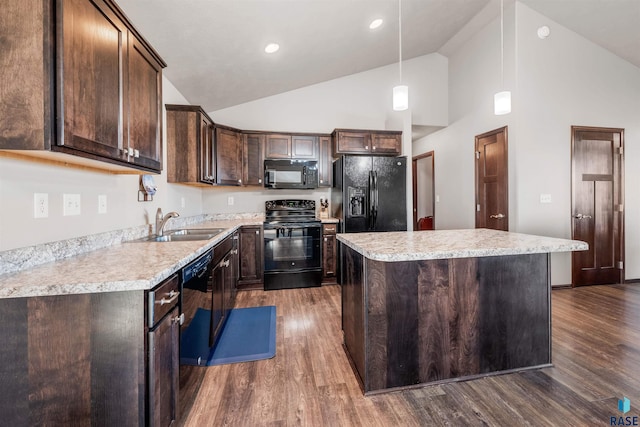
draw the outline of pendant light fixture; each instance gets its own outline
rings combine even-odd
[[[494,95],[494,115],[504,115],[511,112],[511,91],[504,91],[499,92]],[[501,87],[504,88],[504,9],[503,4],[504,0],[501,0],[501,16],[500,21],[501,43]]]
[[[402,15],[401,0],[398,0],[399,10],[398,14],[399,18],[399,84],[393,88],[393,109],[396,111],[403,111],[408,109],[408,86],[402,84]]]

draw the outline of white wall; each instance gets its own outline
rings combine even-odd
[[[402,119],[393,120],[393,115],[400,115],[392,110],[392,89],[397,83],[399,67],[395,64],[332,80],[209,113],[214,121],[245,130],[255,130],[330,133],[334,128],[385,129],[388,122],[396,125],[386,129],[401,130]],[[442,126],[447,124],[447,58],[439,54],[430,54],[403,62],[403,82],[410,86],[410,105],[414,124]]]
[[[514,141],[514,115],[498,116],[493,115],[493,94],[502,89],[500,66],[500,33],[499,20],[495,20],[458,49],[449,59],[449,126],[413,143],[413,156],[430,151],[435,151],[434,161],[435,179],[435,194],[440,200],[436,202],[435,229],[458,229],[475,227],[474,162],[474,136],[504,126],[509,126],[509,157],[512,158]],[[515,98],[513,67],[506,65],[513,62],[514,45],[512,20],[505,19],[505,88],[510,90]],[[513,16],[513,8],[505,10],[505,17]],[[510,179],[510,203],[513,199],[513,184]],[[514,208],[510,205],[510,213],[513,214]]]
[[[29,161],[0,157],[0,243],[0,251],[103,232],[154,223],[156,210],[159,206],[166,212],[173,210],[180,212],[185,217],[202,213],[201,189],[166,183],[166,172],[153,177],[159,189],[152,202],[137,202],[139,175],[118,175]],[[81,216],[62,216],[62,201],[64,193],[81,194]],[[33,219],[33,193],[48,193],[49,218]],[[167,79],[163,79],[163,103],[187,103],[184,98]],[[98,214],[98,194],[107,195],[107,214]],[[182,198],[185,198],[185,208],[181,207]],[[166,143],[164,143],[164,157],[166,160]]]
[[[518,66],[519,92],[523,100],[520,106],[518,127],[519,132],[517,165],[519,175],[523,178],[518,181],[519,199],[518,231],[545,234],[553,236],[571,236],[571,193],[570,146],[572,125],[625,128],[626,236],[626,279],[640,278],[640,199],[634,185],[640,178],[637,166],[640,159],[640,69],[606,51],[523,5],[519,5],[518,14],[519,34],[518,38],[520,53]],[[543,25],[550,26],[551,34],[545,41],[536,36],[537,28]],[[552,194],[552,205],[539,204],[540,193]],[[566,282],[570,281],[569,257],[566,258]]]
[[[570,146],[572,125],[581,125],[625,128],[626,234],[626,280],[640,278],[640,197],[633,186],[639,179],[640,172],[634,166],[640,159],[640,69],[617,57],[516,1],[515,6],[505,10],[505,86],[513,91],[513,112],[507,116],[492,116],[492,96],[498,84],[493,63],[499,60],[499,50],[494,49],[499,40],[499,21],[494,21],[449,58],[450,74],[450,126],[415,143],[414,154],[435,150],[436,195],[440,195],[440,203],[436,204],[436,229],[474,227],[474,177],[473,152],[474,136],[506,124],[509,128],[508,140],[509,160],[510,230],[563,238],[571,238],[570,199]],[[552,258],[552,283],[556,285],[571,283],[570,254],[554,254]],[[536,36],[536,29],[547,24],[551,29],[550,37],[542,41]],[[539,194],[552,194],[552,204],[539,204]]]

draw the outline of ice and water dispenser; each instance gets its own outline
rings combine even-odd
[[[365,191],[363,188],[359,188],[348,186],[348,196],[349,204],[347,212],[347,217],[363,217],[367,214],[365,212],[366,206]]]

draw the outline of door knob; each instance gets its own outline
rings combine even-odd
[[[589,219],[593,217],[590,215],[584,215],[580,213],[579,213],[575,215],[574,214],[574,218],[579,219]]]
[[[505,217],[505,215],[501,213],[497,214],[490,215],[490,218],[495,219],[501,219]]]

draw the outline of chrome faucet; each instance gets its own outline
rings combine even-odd
[[[163,236],[164,228],[169,219],[179,217],[179,214],[176,212],[171,212],[163,216],[161,208],[158,208],[156,215],[156,236]]]

